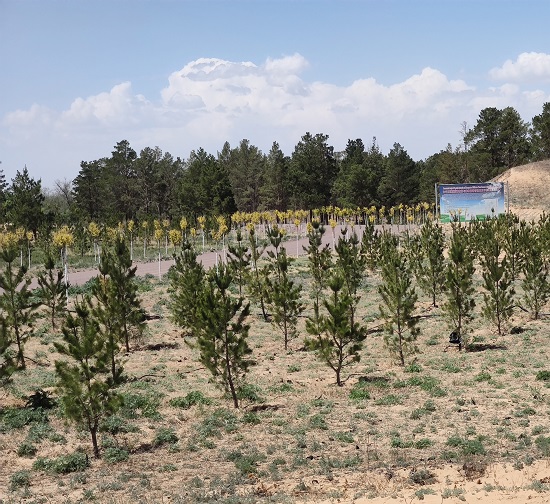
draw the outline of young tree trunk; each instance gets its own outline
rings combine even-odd
[[[226,362],[225,363],[227,374],[227,382],[229,386],[234,406],[237,410],[239,408],[239,404],[237,395],[233,378],[231,371],[231,367],[228,344],[226,344],[225,354],[225,358]]]
[[[94,426],[90,428],[91,440],[92,438],[93,452],[94,456],[96,459],[100,458],[100,453],[97,438],[97,426]]]
[[[26,363],[23,350],[21,338],[17,325],[15,327],[16,340],[18,349],[17,354],[17,359],[20,363],[20,367],[23,371],[24,370],[26,369]]]

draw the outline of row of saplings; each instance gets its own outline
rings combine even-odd
[[[337,385],[343,385],[345,369],[357,362],[368,332],[356,310],[368,271],[380,271],[380,313],[385,322],[384,344],[403,366],[407,355],[415,354],[418,325],[416,283],[436,305],[440,299],[451,329],[467,347],[467,326],[475,305],[474,272],[478,265],[483,278],[483,313],[502,333],[516,305],[538,317],[550,294],[548,274],[548,253],[550,249],[550,221],[544,215],[538,223],[528,224],[508,215],[467,225],[453,224],[447,232],[435,222],[428,221],[415,233],[397,237],[367,224],[360,240],[353,229],[344,229],[333,249],[323,243],[324,226],[314,221],[308,227],[307,259],[313,303],[306,318],[306,345],[335,372]],[[53,343],[63,359],[55,361],[57,387],[64,416],[89,431],[95,457],[99,456],[97,437],[100,423],[123,404],[117,389],[125,379],[119,357],[122,346],[129,352],[131,338],[142,331],[146,317],[139,299],[135,273],[127,244],[120,238],[102,257],[98,276],[92,281],[90,292],[74,300],[74,309],[67,313],[67,292],[60,272],[56,272],[51,258],[38,278],[39,289],[31,293],[24,269],[15,267],[17,252],[8,248],[0,254],[6,266],[0,276],[0,378],[5,380],[17,369],[25,369],[24,341],[33,334],[33,322],[40,305],[48,311],[54,331],[56,319],[63,315],[62,342]],[[197,348],[201,362],[239,407],[240,391],[249,367],[254,363],[248,343],[250,302],[260,307],[265,321],[274,324],[281,332],[285,348],[296,335],[298,318],[305,310],[301,284],[293,278],[292,261],[283,245],[284,233],[276,226],[268,230],[266,243],[260,243],[253,229],[248,229],[246,241],[238,229],[236,242],[229,246],[228,260],[205,272],[192,245],[185,243],[169,273],[170,308],[173,321],[185,331],[187,341]],[[521,280],[522,300],[515,299],[514,284]]]

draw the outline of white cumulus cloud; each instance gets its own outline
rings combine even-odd
[[[400,82],[385,86],[368,75],[344,87],[328,82],[309,82],[302,77],[309,64],[303,56],[295,54],[258,63],[228,61],[215,58],[201,58],[190,62],[167,77],[167,85],[154,96],[145,97],[134,92],[130,82],[123,82],[93,96],[70,98],[66,110],[53,110],[37,103],[26,110],[16,110],[4,116],[0,123],[0,148],[4,170],[12,163],[17,169],[27,162],[31,174],[34,165],[52,179],[75,178],[81,161],[108,156],[116,142],[126,138],[135,150],[157,146],[175,156],[186,158],[191,150],[201,147],[215,155],[227,140],[233,148],[244,137],[266,153],[276,140],[287,155],[291,155],[294,147],[305,132],[327,134],[335,150],[343,150],[349,138],[361,138],[367,143],[375,135],[383,152],[388,152],[394,142],[398,142],[416,159],[422,159],[446,147],[447,143],[458,145],[460,124],[465,120],[473,126],[482,108],[514,106],[526,121],[541,112],[543,103],[550,100],[549,92],[538,89],[523,89],[521,81],[508,78],[498,87],[475,87],[464,80],[450,78],[437,69],[428,67]]]
[[[524,81],[531,80],[550,81],[550,54],[534,52],[524,52],[519,55],[515,61],[507,60],[502,66],[491,69],[489,75],[494,79],[504,81]]]

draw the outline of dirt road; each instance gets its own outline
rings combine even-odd
[[[143,262],[135,261],[133,264],[137,266],[136,275],[141,276],[149,275],[161,276],[167,273],[170,267],[174,264],[174,259],[160,261],[160,266],[158,261]],[[308,247],[308,240],[306,236],[298,239],[290,239],[282,243],[290,257],[297,257],[305,254],[304,247]],[[216,265],[217,262],[226,262],[228,254],[221,251],[216,252],[206,252],[199,255],[198,258],[207,269]],[[98,274],[97,269],[88,269],[90,270],[69,271],[69,281],[71,285],[81,285],[83,284]],[[327,226],[326,231],[323,237],[323,243],[333,247],[334,245],[333,240],[337,241],[341,234],[342,226],[337,226],[334,231],[334,236],[331,228]],[[398,233],[405,230],[405,226],[389,226],[387,225],[383,228],[390,230],[394,233]],[[358,236],[360,241],[364,231],[364,226],[354,226],[354,229]],[[33,289],[35,286],[35,280],[31,286]],[[380,231],[383,226],[376,226]]]

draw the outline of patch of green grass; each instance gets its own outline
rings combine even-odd
[[[448,358],[444,359],[443,359],[439,368],[442,371],[448,373],[459,373],[464,371],[463,367],[454,359]]]
[[[428,415],[436,411],[436,406],[433,400],[427,400],[422,407],[414,409],[411,413],[410,418],[413,419],[419,419],[424,416]]]
[[[520,409],[514,411],[514,416],[518,418],[522,418],[528,416],[532,416],[536,415],[536,410],[531,407],[527,406]]]
[[[266,460],[266,455],[259,452],[256,448],[246,449],[243,446],[238,449],[230,452],[226,455],[226,460],[234,462],[236,467],[242,475],[256,474],[257,470],[258,464]]]
[[[550,491],[550,486],[542,481],[543,480],[536,480],[529,484],[526,488],[529,490],[533,490],[539,493],[545,493],[549,491]]]
[[[179,439],[175,431],[171,428],[163,428],[165,427],[157,429],[153,442],[154,446],[171,445],[177,443]]]
[[[543,456],[546,457],[550,456],[550,437],[546,437],[541,435],[535,439],[535,444],[540,451]]]
[[[492,377],[490,373],[486,371],[481,371],[481,372],[474,376],[474,381],[477,382],[487,382],[491,381]]]
[[[365,382],[358,381],[353,387],[350,391],[349,395],[349,399],[353,401],[362,401],[370,399],[370,393],[368,388]]]
[[[265,402],[262,389],[258,386],[253,384],[243,384],[238,388],[237,393],[239,400],[246,400],[255,403],[261,403]]]
[[[319,399],[314,399],[311,403],[313,407],[319,408],[321,414],[327,414],[331,412],[333,410],[334,406],[334,402],[329,400],[321,399],[323,398],[317,398]]]
[[[126,461],[129,459],[129,453],[126,449],[118,447],[112,447],[106,448],[103,454],[103,459],[109,463],[114,463]]]
[[[459,448],[463,456],[470,455],[486,455],[486,450],[484,446],[480,437],[473,439],[468,439],[457,435],[452,435],[454,436],[449,437],[446,444],[452,447]]]
[[[45,424],[49,421],[46,412],[41,408],[36,409],[26,408],[6,408],[1,410],[0,411],[0,433],[7,433],[13,430],[20,429],[30,424],[36,423],[37,424]]]
[[[429,376],[422,376],[413,376],[406,381],[406,386],[416,386],[426,392],[433,397],[442,397],[447,395],[447,392],[441,388],[439,380],[433,377]]]
[[[222,437],[222,431],[229,433],[236,431],[239,423],[237,417],[232,411],[222,408],[218,408],[203,420],[196,428],[201,437]]]
[[[439,344],[439,341],[437,337],[433,336],[432,336],[426,341],[426,345],[431,346],[435,346]]]
[[[245,412],[242,418],[243,423],[251,425],[256,425],[261,423],[261,420],[258,414],[254,412]]]
[[[309,419],[308,424],[310,428],[323,430],[327,430],[328,428],[325,417],[320,413],[319,413],[312,415]]]
[[[541,425],[537,425],[539,426],[534,426],[531,431],[531,434],[534,436],[546,433],[549,431],[549,428],[545,426]]]
[[[465,501],[465,496],[464,498],[465,490],[461,488],[445,488],[441,495],[442,499],[453,498],[457,498],[460,500]]]
[[[18,447],[17,451],[17,455],[20,457],[30,457],[34,456],[37,452],[37,447],[32,444],[28,442],[24,442]]]
[[[158,410],[160,403],[160,398],[158,394],[149,393],[145,394],[124,393],[122,394],[123,404],[119,414],[129,419],[136,419],[140,417],[150,418],[156,420],[162,419]]]
[[[292,383],[286,382],[285,382],[269,387],[270,392],[275,394],[292,392],[294,391],[294,387],[293,387]]]
[[[427,495],[435,495],[436,493],[433,489],[429,488],[423,488],[416,490],[414,494],[417,499],[420,500],[424,500],[426,494]]]
[[[422,368],[418,363],[414,362],[413,362],[404,367],[404,371],[407,373],[418,373],[422,372],[423,369]]]
[[[550,381],[550,371],[544,370],[540,371],[539,370],[536,374],[536,380],[543,381]]]
[[[100,432],[105,432],[110,434],[115,435],[123,433],[132,433],[139,432],[139,428],[136,426],[130,423],[125,419],[117,415],[111,415],[102,421],[99,428]]]
[[[208,405],[212,404],[212,400],[199,391],[191,391],[184,397],[177,397],[170,400],[169,403],[171,406],[186,409],[188,409],[195,405]]]
[[[159,469],[158,468],[159,472],[172,472],[177,471],[177,467],[173,464],[170,463],[162,465]]]
[[[296,413],[298,418],[302,418],[310,414],[311,409],[309,405],[304,403],[299,403],[301,404],[298,404]]]
[[[338,431],[339,432],[335,432],[333,436],[335,440],[337,440],[344,443],[354,443],[355,441],[354,437],[353,437],[352,433],[348,432],[344,432]]]
[[[403,404],[403,401],[401,397],[397,395],[391,394],[378,398],[375,402],[376,405],[387,406],[391,406]]]
[[[389,388],[390,384],[390,379],[386,377],[376,376],[372,377],[368,376],[361,376],[358,381],[360,383],[381,389]]]
[[[397,448],[404,449],[410,448],[414,446],[414,442],[411,440],[403,440],[400,435],[396,435],[391,438],[390,442],[390,446],[393,448]]]
[[[362,458],[358,455],[352,456],[346,456],[342,458],[330,457],[322,457],[319,462],[319,465],[324,469],[335,469],[350,468],[359,466],[362,462]]]
[[[415,441],[413,446],[417,449],[424,449],[429,447],[433,445],[433,441],[427,438],[422,438],[420,439]]]
[[[30,476],[30,472],[27,470],[21,470],[14,473],[10,476],[10,491],[14,491],[20,488],[28,488],[31,483]]]
[[[33,469],[60,474],[66,474],[74,472],[84,471],[89,465],[89,461],[87,455],[84,453],[78,451],[68,455],[63,455],[56,458],[38,458],[33,464]]]

